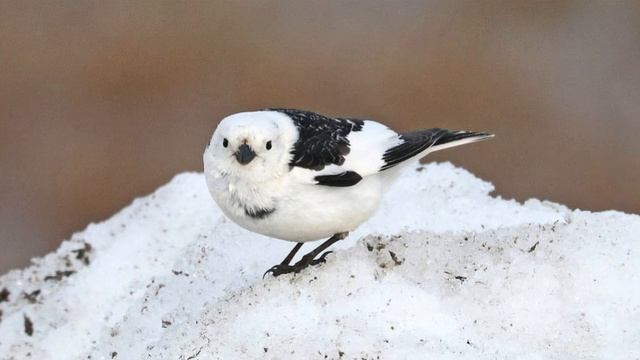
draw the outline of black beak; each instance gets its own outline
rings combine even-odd
[[[235,153],[235,156],[237,160],[240,164],[245,165],[251,162],[255,156],[255,152],[251,149],[251,147],[246,144],[242,144]]]

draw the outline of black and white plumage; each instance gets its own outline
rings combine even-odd
[[[330,118],[312,112],[292,109],[268,109],[285,114],[291,119],[299,132],[299,136],[291,152],[293,156],[290,162],[290,166],[310,169],[319,171],[328,165],[343,165],[345,158],[350,152],[350,143],[348,137],[352,131],[362,131],[364,120],[337,118]]]
[[[444,129],[429,129],[399,134],[379,122],[348,118],[332,118],[311,112],[291,109],[268,109],[230,115],[220,122],[203,156],[206,180],[212,196],[225,214],[236,223],[252,231],[276,238],[300,243],[329,237],[338,234],[342,237],[373,215],[384,193],[396,177],[402,165],[418,159],[433,151],[487,139],[494,135],[480,132],[451,131]],[[312,264],[317,253],[310,253],[305,265]]]

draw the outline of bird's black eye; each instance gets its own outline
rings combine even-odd
[[[269,140],[266,144],[266,149],[269,150],[272,148],[272,142],[270,141]]]
[[[225,149],[228,145],[228,141],[225,137],[223,140],[223,147],[225,147]]]

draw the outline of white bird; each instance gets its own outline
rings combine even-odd
[[[297,243],[283,262],[267,270],[275,276],[292,272],[298,272],[305,267],[323,262],[328,252],[320,253],[371,217],[379,206],[381,198],[398,174],[401,167],[412,159],[418,159],[434,151],[487,139],[494,135],[481,132],[452,131],[437,128],[404,133],[398,133],[377,121],[348,118],[331,118],[313,112],[290,109],[269,109],[258,111],[237,113],[224,118],[215,130],[203,155],[205,177],[212,197],[226,216],[242,227],[260,234]],[[290,266],[291,261],[304,242],[328,238],[327,241]]]

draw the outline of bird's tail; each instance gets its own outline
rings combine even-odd
[[[444,129],[441,129],[443,134],[429,147],[430,152],[437,151],[452,147],[463,145],[480,141],[488,139],[494,137],[494,134],[483,132],[456,131],[452,131]]]
[[[418,156],[422,157],[431,152],[488,139],[494,136],[493,134],[482,132],[454,131],[437,128],[432,129],[422,130],[400,134],[399,139],[401,143],[387,150],[383,155],[384,165],[379,169],[382,171],[395,166],[411,158]]]

